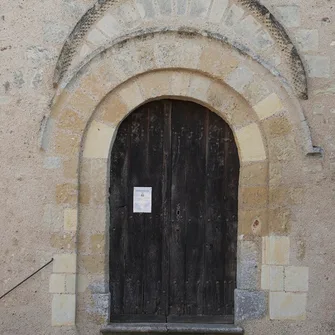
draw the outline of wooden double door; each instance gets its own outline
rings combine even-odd
[[[111,322],[233,322],[234,306],[234,292],[236,281],[237,219],[239,163],[237,150],[231,129],[219,116],[200,105],[190,102],[174,100],[160,100],[145,104],[130,114],[120,125],[111,154],[110,197],[110,272]],[[134,213],[134,187],[152,187],[151,208],[148,213]]]

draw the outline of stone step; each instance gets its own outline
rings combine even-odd
[[[110,324],[101,329],[101,334],[108,335],[114,335],[137,334],[155,334],[168,333],[191,334],[220,334],[224,335],[233,334],[245,334],[242,328],[234,325],[228,324],[205,324],[183,323],[113,323],[115,324]]]

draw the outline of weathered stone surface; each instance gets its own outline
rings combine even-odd
[[[283,105],[282,105],[281,101],[277,95],[273,93],[273,94],[270,95],[253,107],[256,112],[261,120],[269,117],[281,110],[283,109]]]
[[[275,320],[304,320],[306,317],[306,311],[307,295],[303,293],[297,293],[275,292],[270,292],[269,302],[270,310],[270,319]]]
[[[64,230],[67,231],[76,231],[77,229],[78,211],[79,210],[75,209],[68,208],[64,210]]]
[[[316,56],[306,55],[305,57],[307,68],[308,76],[312,78],[328,78],[330,75],[330,58],[325,56]]]
[[[76,299],[74,294],[54,294],[52,302],[52,326],[71,326],[75,325],[75,303]]]
[[[223,16],[228,6],[228,0],[214,0],[212,3],[212,4],[209,16],[209,21],[216,23],[222,22],[221,21]]]
[[[107,158],[109,155],[109,151],[113,135],[115,131],[115,127],[111,127],[105,124],[93,121],[91,125],[87,134],[85,143],[84,148],[83,156],[86,158]]]
[[[266,155],[262,137],[259,128],[256,124],[251,124],[247,126],[240,129],[236,132],[237,141],[240,151],[241,159],[243,162],[262,161],[266,159]]]
[[[290,133],[292,129],[292,126],[290,122],[286,117],[282,116],[274,116],[263,121],[263,126],[264,124],[265,131],[269,137],[284,136]]]
[[[44,160],[44,168],[49,169],[57,169],[61,167],[62,159],[58,157],[46,157]]]
[[[268,191],[266,187],[259,187],[256,186],[252,187],[244,187],[240,189],[240,196],[242,200],[241,206],[245,207],[263,207],[266,205],[268,198]]]
[[[252,234],[258,236],[262,236],[268,233],[267,227],[268,223],[267,218],[267,213],[266,209],[252,209],[250,210],[240,210],[238,215],[239,223],[238,227],[239,231],[239,235],[250,235]]]
[[[295,40],[297,43],[301,51],[317,51],[319,47],[319,34],[317,29],[309,30],[311,29],[299,29],[295,34]]]
[[[278,291],[284,291],[284,267],[282,266],[262,265],[261,276],[261,287],[263,290]]]
[[[49,288],[49,292],[52,293],[65,293],[65,274],[52,274],[50,277]]]
[[[261,254],[261,246],[253,241],[239,241],[238,245],[238,249],[237,276],[237,288],[240,290],[257,290],[259,286],[259,274],[260,270],[257,265],[260,264]]]
[[[155,12],[154,7],[152,1],[144,0],[136,0],[136,4],[139,12],[142,18],[147,19],[152,18],[155,16]]]
[[[255,291],[235,290],[235,320],[238,322],[242,321],[260,319],[265,317],[267,310],[267,300],[266,293],[262,291]]]
[[[276,7],[276,11],[278,14],[278,18],[279,20],[284,26],[289,28],[294,27],[299,27],[300,25],[301,18],[300,17],[300,9],[298,6],[292,5],[288,5],[286,6],[280,6]]]
[[[285,291],[296,292],[307,292],[308,290],[309,274],[309,269],[306,267],[287,266],[289,267],[285,267]]]
[[[271,235],[273,236],[263,237],[263,264],[278,265],[285,265],[289,264],[290,252],[290,241],[289,237],[285,236],[277,236]]]
[[[254,186],[267,185],[268,181],[268,163],[266,162],[256,162],[258,163],[253,163],[245,165],[242,166],[240,172],[240,185],[247,186]]]
[[[72,253],[73,254],[60,254],[54,255],[53,270],[54,273],[76,273],[76,261],[77,257],[76,254]]]
[[[77,199],[78,193],[78,188],[76,184],[66,183],[65,184],[61,184],[56,186],[56,202],[59,204],[65,203],[68,204],[75,204]]]

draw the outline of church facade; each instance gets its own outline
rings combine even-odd
[[[0,333],[4,335],[41,334],[197,333],[246,334],[305,334],[326,335],[335,333],[334,247],[335,151],[334,142],[335,120],[335,53],[334,6],[330,1],[234,0],[101,0],[34,1],[30,3],[5,1],[0,11],[2,30],[0,43],[1,109],[1,214]]]

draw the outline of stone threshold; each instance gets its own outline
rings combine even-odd
[[[192,334],[190,333],[201,334],[245,334],[242,328],[234,325],[228,324],[205,324],[183,323],[114,323],[106,326],[101,329],[101,334],[110,335],[114,335],[124,333],[181,333],[185,333]]]

